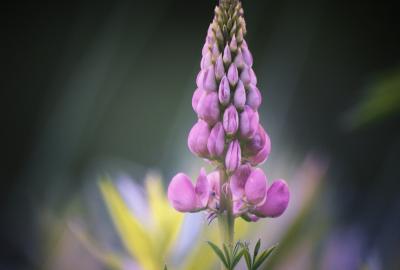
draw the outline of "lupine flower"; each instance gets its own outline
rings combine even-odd
[[[216,166],[216,170],[206,176],[206,172],[202,169],[195,187],[186,175],[179,173],[171,181],[168,194],[170,202],[177,211],[192,212],[204,209],[209,212],[209,217],[217,217],[222,214],[231,213],[235,217],[241,217],[247,221],[256,221],[262,217],[277,217],[285,211],[289,201],[289,191],[286,182],[280,179],[268,186],[266,174],[260,169],[256,167],[267,159],[271,150],[270,138],[260,123],[258,111],[262,101],[261,93],[257,86],[257,78],[253,69],[253,57],[244,38],[247,31],[243,15],[243,10],[239,0],[221,0],[215,10],[215,17],[208,29],[205,43],[202,50],[201,69],[196,79],[197,89],[193,92],[192,106],[198,116],[199,120],[189,133],[188,145],[191,152],[209,161]],[[232,201],[227,204],[221,204],[222,197]],[[233,209],[223,208],[230,204]]]

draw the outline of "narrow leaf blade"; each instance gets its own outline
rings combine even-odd
[[[257,257],[261,244],[261,240],[259,239],[256,244],[254,249],[253,258],[253,265]]]
[[[225,258],[223,253],[221,249],[213,243],[209,241],[206,242],[208,243],[215,253],[220,259],[226,268],[228,268],[228,264],[226,258]]]
[[[261,265],[271,254],[277,246],[276,245],[266,250],[262,253],[261,254],[254,264],[254,269],[256,269],[261,266]]]

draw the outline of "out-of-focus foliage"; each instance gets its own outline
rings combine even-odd
[[[111,179],[107,178],[103,178],[99,183],[100,190],[103,198],[118,234],[125,248],[133,260],[137,262],[141,269],[150,270],[162,269],[167,261],[168,269],[212,269],[216,262],[216,258],[205,242],[205,240],[219,241],[218,227],[215,224],[207,225],[205,218],[199,236],[188,233],[191,238],[189,250],[182,259],[175,259],[175,252],[179,241],[185,241],[180,233],[191,228],[185,228],[184,215],[175,211],[169,204],[163,189],[161,179],[155,175],[150,175],[145,181],[148,205],[149,205],[149,216],[150,222],[142,220],[131,211]],[[243,237],[247,229],[248,225],[246,222],[238,220],[236,227],[236,237]],[[114,261],[112,267],[116,267]]]
[[[393,114],[400,112],[400,70],[396,70],[379,76],[370,86],[365,96],[361,99],[352,112],[348,115],[348,123],[351,127],[355,128],[369,124],[383,119]]]

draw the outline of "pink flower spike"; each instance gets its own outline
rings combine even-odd
[[[211,51],[210,51],[206,53],[205,56],[202,57],[201,63],[200,65],[201,69],[205,69],[210,66],[212,65],[212,56]]]
[[[266,195],[267,183],[267,178],[264,173],[260,168],[255,168],[252,172],[248,178],[248,179],[245,185],[245,192],[247,201],[251,204],[256,205],[262,203],[264,200]]]
[[[197,199],[194,187],[188,176],[182,173],[179,173],[173,177],[169,185],[168,190],[168,199],[173,207],[180,212],[191,212],[196,210],[197,204]]]
[[[269,188],[267,192],[267,196],[265,202],[261,206],[257,207],[255,212],[257,216],[262,217],[277,217],[283,214],[287,207],[290,199],[290,194],[287,183],[284,180],[280,179],[273,182],[273,183]]]

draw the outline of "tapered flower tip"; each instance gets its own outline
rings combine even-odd
[[[205,42],[202,49],[202,57],[204,57],[210,50],[210,46],[208,42]]]
[[[208,151],[211,157],[221,157],[224,151],[225,141],[225,134],[223,126],[221,122],[217,122],[211,130],[210,136],[209,136],[207,144]]]
[[[214,125],[218,120],[220,115],[219,102],[218,96],[217,92],[209,92],[203,91],[203,92],[198,102],[196,109],[199,118],[203,119],[204,120],[210,125]]]
[[[223,126],[225,130],[225,132],[229,135],[233,135],[237,132],[239,125],[239,118],[238,113],[235,107],[231,104],[225,111],[223,117]]]
[[[255,110],[257,110],[261,104],[262,100],[261,94],[259,89],[253,84],[250,84],[248,88],[248,92],[246,102],[246,104],[253,108]]]
[[[234,104],[237,109],[241,110],[243,109],[246,102],[246,93],[245,88],[241,80],[239,80],[234,94]]]
[[[249,138],[253,137],[257,130],[259,125],[259,117],[258,112],[254,111],[251,107],[246,105],[243,112],[240,115],[239,127],[240,131],[240,135],[244,138]]]
[[[218,81],[222,79],[222,78],[225,74],[224,65],[222,57],[222,55],[219,55],[216,61],[215,68],[215,76]]]
[[[238,69],[243,69],[245,66],[245,64],[241,49],[238,49],[237,54],[235,58],[234,62]]]
[[[245,187],[245,192],[247,201],[251,204],[255,205],[259,204],[264,201],[266,195],[267,185],[267,178],[264,173],[260,168],[255,168],[251,173],[246,182]]]
[[[267,133],[265,133],[265,142],[263,148],[254,155],[250,156],[248,159],[253,166],[255,166],[261,164],[266,161],[271,151],[271,142],[269,137]]]
[[[251,53],[248,48],[247,43],[246,46],[244,40],[241,47],[243,59],[245,63],[248,67],[252,67],[253,63],[253,58]]]
[[[233,172],[240,166],[241,162],[241,150],[240,145],[238,140],[233,140],[229,145],[225,160],[225,163],[227,171],[231,173]]]
[[[232,52],[236,52],[238,48],[236,37],[237,36],[233,36],[233,37],[229,45],[230,49]]]
[[[228,80],[231,86],[235,86],[237,83],[239,78],[238,71],[238,70],[235,64],[233,62],[229,67],[227,75]]]
[[[268,188],[266,199],[264,203],[260,206],[256,208],[256,212],[257,216],[264,217],[277,217],[283,214],[287,207],[289,202],[290,196],[290,192],[287,184],[284,180],[280,179],[275,181],[274,181],[272,185]]]
[[[239,167],[231,177],[230,182],[229,181],[233,200],[237,200],[242,198],[245,194],[245,185],[247,180],[251,173],[252,172],[251,167],[249,164],[244,164]]]
[[[204,92],[205,91],[199,88],[197,88],[194,92],[192,98],[192,106],[194,111],[197,112],[197,108],[199,101],[201,97]]]
[[[205,69],[204,74],[202,85],[202,88],[206,91],[210,92],[213,91],[217,91],[217,86],[215,74],[215,70],[213,65],[210,65]]]
[[[230,65],[232,61],[232,57],[230,49],[228,45],[229,44],[227,44],[224,49],[223,56],[223,61],[226,66]]]
[[[246,66],[247,67],[244,67],[240,75],[240,80],[242,81],[245,86],[249,86],[253,79],[254,82],[254,78],[251,77],[254,75],[254,72],[250,71],[252,70],[251,68]]]
[[[195,210],[197,206],[197,198],[194,187],[188,176],[182,173],[179,173],[173,177],[168,187],[168,198],[171,204],[177,211],[182,212],[190,212]]]
[[[219,100],[222,105],[226,105],[229,104],[230,100],[230,88],[228,80],[226,76],[223,76],[220,83],[219,88],[218,94]]]
[[[210,136],[210,129],[208,125],[205,121],[201,120],[199,120],[192,128],[190,131],[188,138],[188,146],[190,150],[192,153],[201,157],[207,157],[209,153],[208,152],[207,144],[209,136]]]
[[[205,69],[210,66],[212,65],[212,55],[211,51],[208,51],[202,58],[200,65],[201,69]]]
[[[209,199],[210,192],[210,188],[205,169],[203,168],[201,168],[196,184],[195,188],[195,192],[198,197],[200,205],[199,204],[199,208],[203,208],[206,207],[207,204]]]

